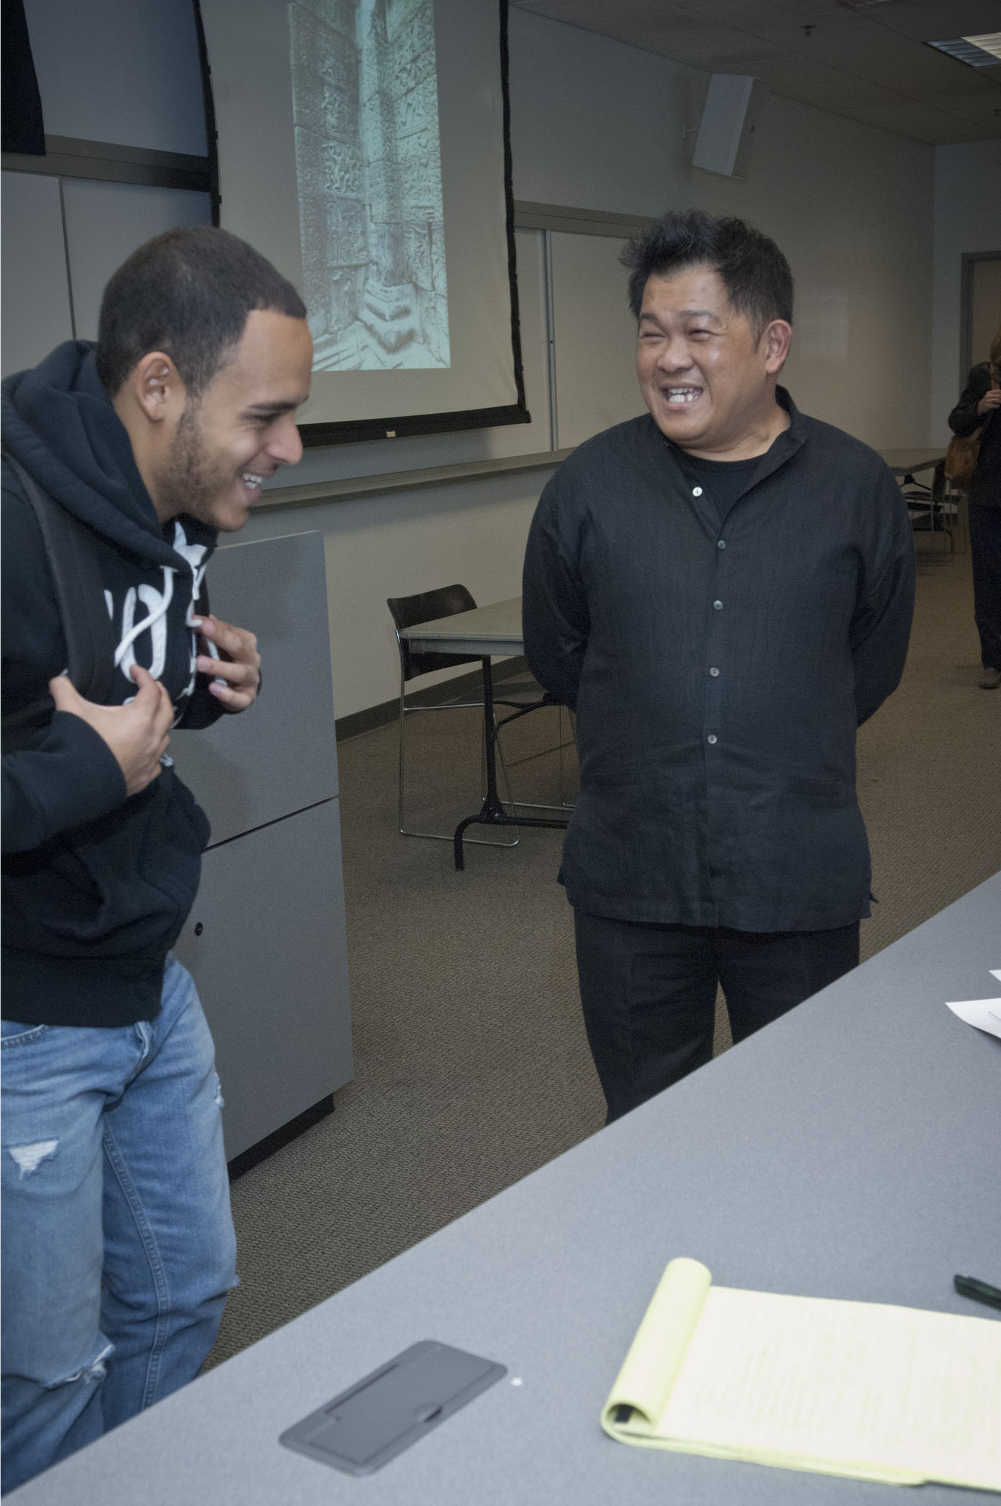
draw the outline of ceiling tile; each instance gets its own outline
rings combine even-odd
[[[776,93],[930,143],[1001,137],[1001,70],[974,70],[926,46],[926,41],[999,30],[1001,0],[895,0],[860,11],[850,10],[836,0],[511,0],[520,9],[580,27],[704,70],[752,73]]]

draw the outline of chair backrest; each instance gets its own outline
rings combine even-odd
[[[401,630],[417,624],[475,609],[476,603],[471,593],[461,583],[398,598],[387,598],[387,604],[397,629],[397,639],[400,651],[403,680],[407,680],[432,671],[481,660],[477,654],[428,651],[413,652],[405,640],[399,636]]]
[[[945,470],[945,461],[941,460],[936,463],[933,474],[932,489],[932,495],[935,501],[940,502],[945,500],[947,488],[947,480]]]
[[[903,494],[907,504],[912,526],[915,531],[937,531],[948,532],[948,519],[946,511],[947,485],[944,461],[939,461],[934,468],[932,483],[928,485],[911,477],[906,478],[913,484],[909,487],[904,486]]]

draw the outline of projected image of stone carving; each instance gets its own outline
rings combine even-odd
[[[314,369],[331,371],[448,367],[450,358],[434,31],[433,0],[290,0],[289,11],[293,90],[293,115],[305,297],[315,346]]]

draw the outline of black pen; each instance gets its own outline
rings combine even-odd
[[[976,1278],[959,1275],[954,1275],[954,1287],[957,1293],[988,1305],[1001,1309],[1001,1290]]]

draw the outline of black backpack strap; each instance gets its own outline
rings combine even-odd
[[[84,698],[107,705],[111,699],[114,676],[114,633],[106,607],[103,584],[98,568],[94,533],[41,489],[21,464],[5,450],[3,460],[12,468],[37,519],[53,581],[67,652],[67,669],[73,685]],[[30,707],[14,715],[17,721],[38,708]]]

